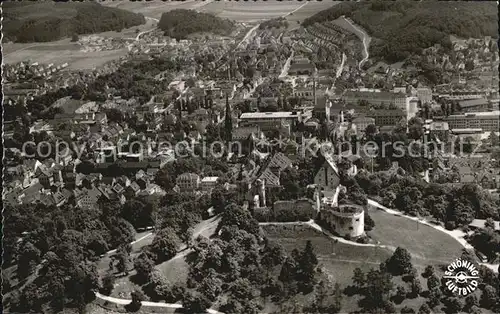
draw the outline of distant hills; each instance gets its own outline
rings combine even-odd
[[[488,1],[455,2],[447,1],[398,1],[343,2],[328,9],[320,12],[304,21],[302,26],[306,26],[336,19],[343,15],[364,28],[373,38],[370,48],[370,55],[391,62],[400,61],[437,43],[447,47],[452,46],[448,35],[453,35],[463,38],[477,38],[485,36],[498,37],[498,12],[496,3]]]
[[[199,13],[192,10],[180,9],[176,9],[163,13],[159,22],[158,27],[163,30],[166,36],[178,39],[184,39],[191,34],[203,32],[207,32],[219,35],[228,35],[232,32],[234,25],[232,21],[214,16],[215,15],[204,13]]]
[[[110,31],[121,31],[122,29],[140,25],[145,23],[145,19],[143,15],[115,8],[106,7],[94,2],[66,2],[44,1],[27,1],[17,2],[3,2],[3,31],[6,40],[17,42],[45,42],[58,40],[66,37],[70,37],[76,34],[89,34]]]

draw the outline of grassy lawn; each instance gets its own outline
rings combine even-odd
[[[371,210],[370,215],[375,222],[375,228],[367,234],[375,240],[382,244],[394,246],[400,246],[407,249],[412,255],[415,261],[425,264],[438,264],[450,262],[457,258],[461,255],[462,246],[454,239],[448,235],[437,230],[429,226],[421,224],[403,217],[401,217],[387,213],[381,210]]]
[[[262,226],[266,234],[269,238],[271,242],[280,243],[289,254],[295,248],[301,250],[305,247],[307,240],[311,241],[320,263],[327,274],[333,276],[334,281],[344,286],[350,284],[354,268],[359,267],[365,270],[372,268],[378,268],[379,263],[391,256],[392,252],[388,249],[373,247],[362,247],[341,243],[337,243],[320,232],[307,226],[281,226]]]

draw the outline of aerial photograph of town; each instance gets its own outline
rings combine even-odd
[[[292,313],[500,314],[500,178],[499,37],[498,5],[497,1],[417,1],[195,0],[33,1],[2,1],[2,112],[3,128],[2,313],[116,314],[120,313],[251,314]]]

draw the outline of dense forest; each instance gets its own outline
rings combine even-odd
[[[226,19],[222,19],[213,15],[205,13],[198,13],[192,10],[180,9],[176,9],[162,14],[158,27],[165,32],[167,36],[178,39],[185,39],[188,35],[200,32],[208,32],[220,35],[228,35],[232,30],[234,23],[231,21]]]
[[[263,22],[263,23],[260,24],[259,29],[279,28],[285,27],[284,28],[288,27],[289,23],[288,22],[285,18],[280,17],[280,18],[271,19]]]
[[[419,54],[424,49],[436,44],[440,44],[446,47],[452,46],[448,35],[453,35],[463,38],[478,38],[484,36],[498,37],[497,12],[496,4],[492,2],[468,2],[408,1],[372,1],[370,2],[343,2],[329,9],[320,12],[304,21],[303,26],[308,26],[317,23],[333,20],[343,16],[351,19],[366,30],[373,38],[370,48],[370,55],[384,59],[390,62],[395,62],[403,60],[413,54]]]
[[[6,39],[15,42],[45,42],[58,40],[66,37],[70,37],[76,34],[89,34],[110,31],[120,31],[125,28],[136,26],[145,23],[145,19],[142,14],[138,14],[115,8],[106,7],[94,2],[70,2],[58,3],[50,1],[42,2],[9,2],[3,3],[3,32]]]

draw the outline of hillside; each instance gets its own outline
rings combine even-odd
[[[395,62],[403,60],[412,54],[419,53],[424,49],[438,43],[446,47],[451,45],[449,35],[454,35],[463,38],[476,38],[487,36],[498,37],[498,29],[497,8],[495,2],[475,2],[401,1],[391,2],[373,1],[371,2],[344,2],[329,9],[320,12],[304,21],[304,27],[317,23],[334,20],[343,15],[364,28],[370,35],[374,37],[370,47],[370,55],[391,62]]]
[[[171,11],[163,13],[159,22],[158,27],[165,32],[165,35],[177,39],[184,39],[191,34],[201,32],[208,32],[220,35],[226,35],[230,34],[234,25],[232,21],[220,18],[210,14],[204,13],[198,13],[192,10],[180,9],[176,9]]]
[[[70,37],[75,34],[87,34],[111,31],[120,31],[125,28],[136,26],[145,23],[145,19],[142,15],[115,8],[105,7],[95,2],[61,2],[43,1],[39,2],[31,1],[24,1],[22,2],[6,2],[2,4],[3,8],[3,32],[6,40],[18,42],[45,42],[58,40],[66,37]]]

